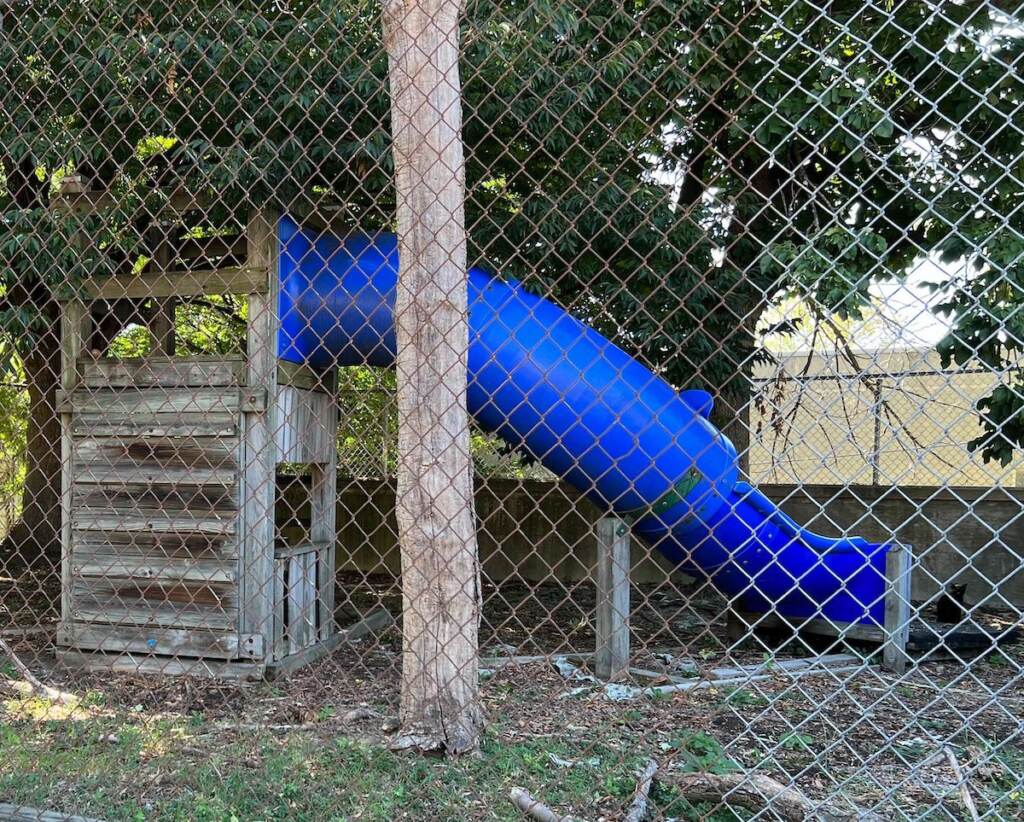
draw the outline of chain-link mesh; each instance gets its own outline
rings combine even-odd
[[[398,30],[386,41],[379,4],[328,0],[141,2],[0,0],[0,819],[507,819],[524,818],[629,819],[1008,819],[1024,817],[1021,462],[1024,155],[1021,136],[1023,8],[1015,2],[468,2],[458,28],[468,282],[438,301],[434,282],[396,298],[395,230],[458,231],[458,214],[403,225],[402,208],[428,210],[459,185],[459,167],[431,197],[399,199],[394,174],[426,155],[392,153],[393,115],[414,145],[436,150],[451,110],[391,112],[401,26],[453,7],[436,1],[388,5]],[[435,453],[439,470],[468,442],[480,575],[478,629],[474,569],[455,564],[460,503],[460,476],[432,489],[435,534],[402,553],[398,524],[428,491],[408,487],[402,453]],[[430,688],[441,677],[443,715],[478,684],[486,722],[476,756],[433,760],[392,749],[410,740],[410,688]],[[432,363],[466,363],[467,385],[446,386],[470,411],[469,433],[435,426],[430,443],[409,438],[430,412]],[[432,304],[457,323],[468,292],[468,337],[415,335],[439,317],[401,313]],[[429,340],[417,377],[391,368],[402,339]]]

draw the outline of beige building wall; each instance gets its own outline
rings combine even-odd
[[[959,485],[1024,485],[1024,464],[1018,459],[1006,467],[983,461],[979,452],[970,453],[966,444],[983,432],[973,405],[999,382],[999,374],[977,368],[943,371],[935,351],[904,350],[862,353],[859,370],[831,355],[787,354],[780,366],[764,365],[755,370],[755,392],[751,408],[750,474],[756,483],[866,484],[912,486]]]

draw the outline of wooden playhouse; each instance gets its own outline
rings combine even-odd
[[[277,360],[277,215],[261,209],[251,214],[241,235],[182,239],[175,220],[154,221],[153,253],[141,269],[88,282],[62,306],[62,370],[58,406],[62,427],[62,598],[57,652],[64,663],[88,668],[250,679],[291,670],[324,654],[339,638],[334,620],[334,573],[337,421],[336,374]],[[175,356],[174,306],[183,300],[234,294],[246,303],[244,352],[221,356]],[[113,359],[91,348],[96,319],[118,302],[144,305],[153,343],[149,354],[135,359]],[[307,475],[309,519],[301,539],[284,540],[282,523],[274,521],[281,466]],[[89,191],[74,177],[65,180],[60,205],[81,214],[103,208],[105,193]],[[199,208],[192,199],[174,192],[163,200],[171,217]]]

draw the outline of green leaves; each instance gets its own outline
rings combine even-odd
[[[540,0],[471,0],[464,14],[462,68],[470,238],[473,256],[570,306],[678,385],[732,386],[754,353],[753,326],[770,299],[803,295],[842,317],[858,315],[873,279],[899,277],[923,254],[981,260],[976,276],[940,284],[957,331],[943,346],[944,357],[998,364],[1018,345],[1017,293],[1003,293],[997,279],[1019,282],[1021,233],[1005,216],[1018,214],[1022,195],[1020,133],[1011,126],[1024,94],[1015,65],[1024,42],[994,25],[989,8],[936,8],[923,0],[881,6],[846,0],[822,7],[805,1],[760,3],[677,0],[576,5]],[[87,169],[136,204],[163,176],[213,192],[225,223],[254,202],[287,205],[329,195],[358,228],[373,230],[394,220],[387,67],[375,0],[308,0],[287,4],[226,0],[132,3],[40,3],[25,4],[0,43],[0,79],[11,92],[0,98],[0,139],[6,164]],[[76,259],[57,227],[39,217],[33,228],[6,215],[0,226],[0,284],[35,278],[71,290],[84,270],[110,261]],[[145,228],[112,214],[90,245],[134,260]],[[12,330],[30,326],[25,317],[11,316]],[[8,196],[0,211],[16,213]]]

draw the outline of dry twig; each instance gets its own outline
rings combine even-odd
[[[961,801],[970,816],[972,822],[979,822],[980,818],[976,807],[968,787],[967,780],[955,755],[951,747],[944,746],[945,755],[952,769],[957,780]]]
[[[17,670],[35,693],[48,699],[66,704],[72,704],[78,701],[74,695],[68,694],[46,685],[39,680],[14,652],[10,646],[4,639],[0,637],[0,650],[9,657]]]
[[[961,801],[972,822],[979,822],[980,817],[968,787],[966,777],[952,748],[945,744],[941,749],[932,755],[922,763],[920,767],[925,767],[942,758],[946,759],[957,781],[958,790]]]

